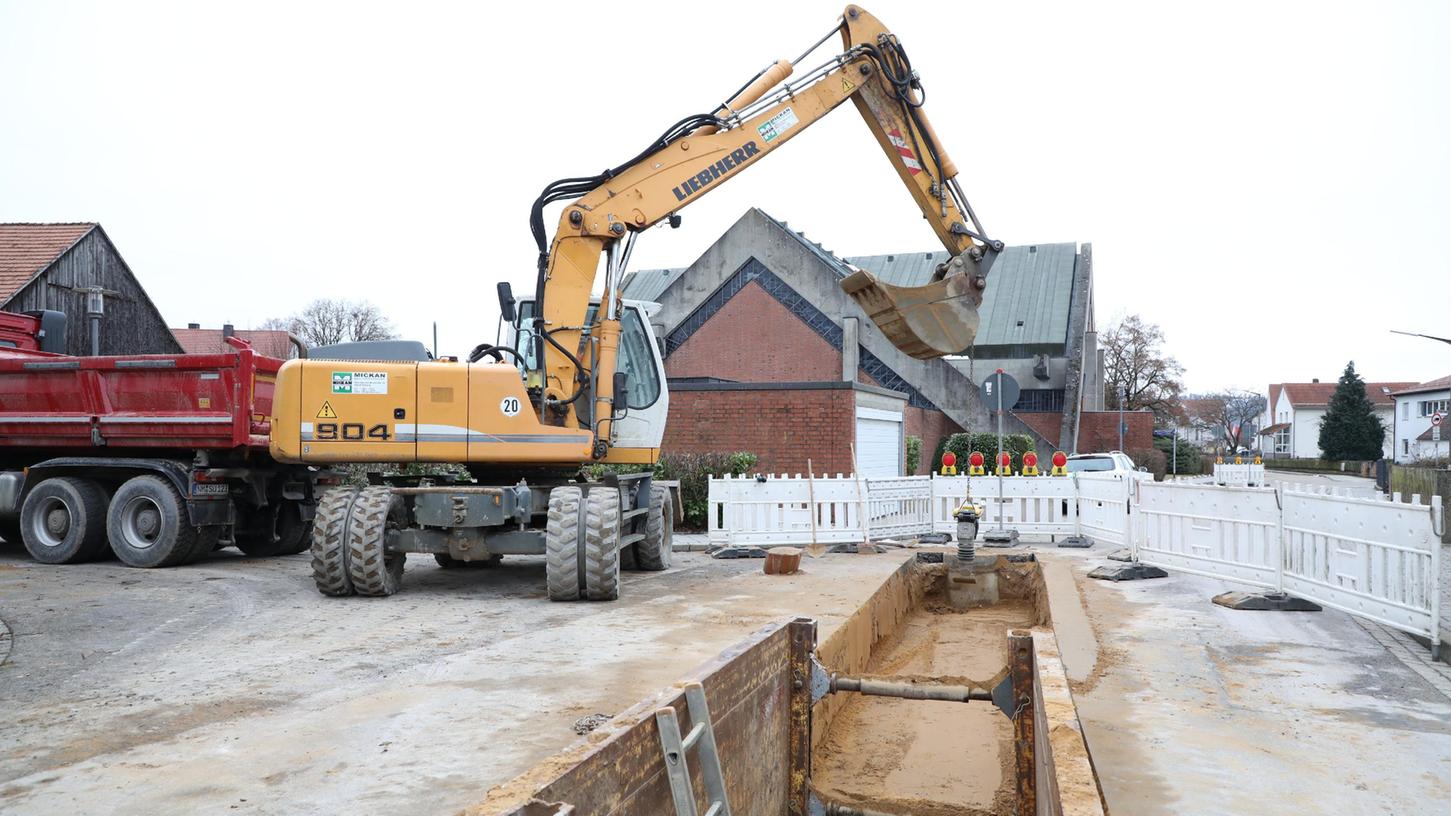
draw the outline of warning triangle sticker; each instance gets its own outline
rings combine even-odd
[[[854,90],[856,87],[846,76],[842,76],[842,89],[843,93],[849,93]]]
[[[329,401],[325,401],[320,409],[316,414],[316,418],[331,419],[336,419],[337,415],[331,406]]]

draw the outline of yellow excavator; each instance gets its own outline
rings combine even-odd
[[[431,553],[444,568],[495,565],[505,555],[544,554],[550,599],[612,600],[618,596],[620,568],[662,570],[670,564],[672,493],[645,474],[622,475],[591,483],[579,474],[590,463],[649,465],[657,461],[669,403],[664,367],[648,317],[655,304],[622,300],[619,289],[636,235],[662,221],[679,226],[679,211],[775,151],[850,98],[950,256],[926,287],[893,287],[860,270],[841,284],[897,347],[923,360],[961,352],[972,343],[988,271],[1002,244],[987,237],[956,181],[957,172],[924,114],[922,85],[897,37],[857,5],[847,7],[837,26],[797,59],[770,65],[712,112],[683,118],[632,159],[598,175],[562,179],[547,186],[531,209],[530,225],[539,250],[537,286],[531,298],[516,298],[507,283],[498,284],[502,322],[500,342],[477,346],[467,361],[429,359],[418,344],[354,344],[320,349],[284,365],[277,378],[271,429],[271,452],[280,461],[294,463],[453,463],[466,467],[469,478],[373,477],[373,486],[331,488],[319,498],[312,535],[313,573],[319,591],[329,595],[391,595],[399,589],[406,553]],[[801,63],[839,32],[844,49],[793,79]],[[544,208],[565,203],[551,244],[546,242]],[[602,294],[591,297],[601,275]]]

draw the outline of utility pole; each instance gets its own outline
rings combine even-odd
[[[1127,398],[1127,385],[1122,385],[1119,392],[1118,409],[1118,451],[1124,451],[1124,404]]]

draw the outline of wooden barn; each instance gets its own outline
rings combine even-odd
[[[183,350],[163,318],[101,226],[95,223],[0,223],[0,310],[18,312],[46,309],[62,312],[67,316],[67,352],[76,356],[92,354],[91,321],[88,316],[88,300],[99,294],[103,311],[99,326],[99,348],[102,355],[154,353],[179,353]]]

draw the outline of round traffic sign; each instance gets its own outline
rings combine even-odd
[[[1000,407],[1005,410],[1010,409],[1015,405],[1020,395],[1020,388],[1016,380],[1010,375],[999,370],[985,378],[980,387],[980,392],[984,407],[990,411],[996,411]]]
[[[1431,421],[1432,426],[1438,426],[1442,424],[1443,416],[1441,413],[1437,412],[1432,415]]]

